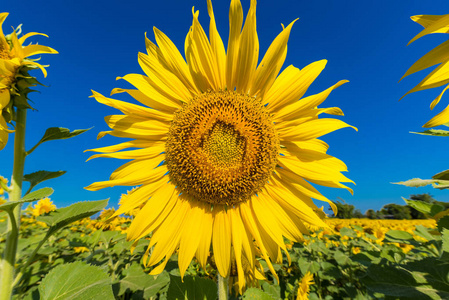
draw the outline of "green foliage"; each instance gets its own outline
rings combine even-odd
[[[356,217],[363,217],[363,214],[358,210],[355,211],[355,206],[347,203],[343,199],[339,198],[342,201],[336,201],[335,204],[337,206],[338,212],[336,216],[335,217],[342,219],[348,219]]]
[[[55,210],[46,215],[39,216],[37,219],[38,221],[46,223],[50,227],[49,232],[54,232],[67,225],[76,221],[84,218],[89,217],[99,212],[107,206],[108,200],[104,200],[92,201],[81,202],[73,204],[68,207]]]
[[[243,298],[245,300],[276,300],[276,298],[274,298],[269,294],[259,289],[255,288],[250,288],[244,293]]]
[[[406,181],[396,182],[392,183],[394,184],[398,184],[407,186],[412,187],[420,187],[428,185],[432,185],[435,188],[440,189],[444,189],[449,188],[449,170],[445,170],[432,176],[432,179],[426,179],[414,178]]]
[[[408,293],[417,299],[423,295],[423,291],[428,291],[429,300],[437,296],[445,299],[447,291],[447,282],[442,279],[449,274],[448,260],[444,255],[449,247],[449,230],[443,229],[442,236],[431,234],[435,232],[423,226],[417,226],[413,234],[397,230],[388,231],[383,245],[374,243],[375,239],[368,227],[354,226],[340,228],[338,235],[328,231],[319,230],[312,236],[305,236],[305,243],[297,244],[288,244],[291,261],[290,266],[285,257],[283,263],[273,265],[280,279],[278,284],[264,262],[260,261],[267,277],[267,281],[259,281],[260,288],[251,288],[239,296],[234,295],[231,299],[296,299],[296,295],[301,279],[306,272],[312,272],[315,283],[310,286],[311,291],[309,299],[370,299],[407,298],[393,294]],[[116,228],[105,226],[99,231],[99,223],[87,218],[78,221],[57,231],[41,247],[16,288],[17,294],[16,299],[45,299],[42,289],[44,280],[51,281],[54,286],[66,282],[63,275],[48,279],[47,274],[51,274],[74,262],[79,262],[81,266],[99,269],[109,277],[108,286],[112,288],[113,297],[118,300],[137,299],[217,299],[216,270],[208,266],[206,271],[201,269],[194,260],[188,268],[183,282],[179,276],[176,255],[169,259],[166,269],[159,276],[148,275],[152,267],[145,268],[142,264],[141,259],[148,245],[148,240],[140,240],[131,255],[130,249],[132,242],[126,241],[126,235]],[[19,271],[28,260],[39,241],[45,236],[48,229],[37,224],[29,224],[25,222],[21,232],[18,257]],[[390,281],[393,286],[400,285],[403,278],[408,280],[400,289],[388,289],[387,285]],[[397,244],[390,243],[396,243],[415,247],[410,251],[406,252]],[[121,228],[126,229],[132,220],[123,218]],[[426,238],[428,242],[416,242],[415,236]],[[77,247],[85,247],[82,253]],[[89,299],[89,295],[83,295],[83,299]]]
[[[382,214],[390,216],[394,219],[411,219],[410,209],[408,207],[391,203],[393,204],[388,204],[384,206],[381,210]]]
[[[19,201],[7,202],[3,204],[0,205],[0,211],[4,210],[5,211],[12,211],[15,207],[24,203],[31,202],[42,199],[51,195],[54,191],[52,188],[45,187],[29,194],[25,196],[20,200]]]
[[[431,130],[426,130],[422,132],[410,132],[413,133],[422,135],[439,136],[449,136],[449,131],[436,129],[429,129]]]
[[[115,285],[118,289],[116,292],[117,296],[122,296],[126,294],[132,293],[136,297],[143,299],[148,299],[152,297],[156,297],[159,291],[165,287],[170,283],[170,279],[169,274],[165,271],[157,276],[151,276],[144,272],[140,263],[135,262],[130,265],[128,269],[124,269],[122,273],[125,276],[117,283]]]
[[[181,277],[177,276],[170,275],[170,284],[167,293],[167,300],[182,300],[186,299],[199,300],[212,300],[217,298],[217,286],[216,282],[206,278],[202,278],[195,276],[185,276],[183,280],[181,280]]]
[[[52,179],[61,176],[67,172],[65,171],[55,171],[53,172],[40,170],[42,171],[39,171],[24,175],[23,180],[26,181],[30,182],[30,186],[28,190],[27,194],[38,184],[46,180]]]
[[[81,129],[70,131],[69,129],[61,127],[52,127],[47,129],[43,136],[37,144],[28,151],[25,153],[28,155],[32,153],[38,146],[44,142],[61,139],[66,139],[74,137],[87,131],[91,129]]]
[[[420,261],[411,262],[401,265],[393,265],[389,264],[384,261],[379,264],[373,264],[368,269],[367,275],[362,281],[371,291],[394,297],[413,299],[449,299],[449,285],[447,281],[447,277],[449,268],[449,264],[438,262],[436,258],[427,258]]]
[[[40,299],[45,300],[69,300],[82,299],[89,300],[102,299],[106,300],[110,299],[113,300],[114,298],[111,279],[102,268],[89,265],[78,260],[77,262],[61,265],[55,268],[44,278],[39,286]]]

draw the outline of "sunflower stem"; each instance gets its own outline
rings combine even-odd
[[[10,300],[12,296],[16,254],[19,233],[21,209],[21,205],[17,205],[10,215],[10,220],[8,223],[8,232],[0,270],[0,300]],[[14,148],[14,156],[13,171],[11,183],[11,193],[9,193],[9,201],[19,201],[22,196],[22,187],[25,158],[25,139],[26,117],[26,109],[17,108],[15,137]]]
[[[218,272],[218,299],[221,300],[228,300],[229,290],[229,277],[223,278]]]

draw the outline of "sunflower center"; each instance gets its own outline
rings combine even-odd
[[[214,164],[221,167],[225,167],[231,164],[238,164],[242,161],[243,157],[245,143],[245,139],[235,130],[234,126],[218,121],[213,127],[208,134],[204,135],[204,140],[201,148],[205,156],[208,156]]]
[[[220,91],[201,94],[193,99],[175,114],[171,126],[166,144],[166,160],[170,178],[183,192],[198,200],[214,204],[224,204],[231,205],[248,200],[262,188],[268,180],[275,167],[279,150],[279,140],[269,113],[259,100],[248,96],[229,91]]]

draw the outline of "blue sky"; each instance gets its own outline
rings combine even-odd
[[[447,156],[447,138],[412,135],[409,131],[420,131],[423,124],[445,107],[449,96],[444,97],[432,113],[429,108],[430,103],[440,93],[438,89],[411,94],[399,102],[399,98],[421,80],[429,71],[423,71],[397,82],[413,62],[446,39],[448,35],[425,36],[407,47],[408,41],[420,31],[421,27],[410,20],[410,16],[418,14],[447,14],[447,0],[419,1],[380,0],[376,1],[268,1],[260,0],[257,7],[257,22],[261,57],[281,29],[281,23],[286,24],[299,17],[291,33],[285,66],[292,65],[301,68],[316,60],[328,59],[327,66],[305,95],[317,93],[345,78],[351,81],[333,92],[323,105],[327,107],[338,106],[345,112],[344,121],[358,128],[358,132],[351,129],[343,129],[322,137],[331,146],[328,153],[343,160],[349,166],[347,176],[356,182],[353,196],[343,189],[319,188],[321,192],[333,201],[340,197],[364,211],[370,208],[379,209],[387,203],[403,203],[400,196],[429,192],[439,201],[449,201],[449,192],[426,188],[410,188],[390,183],[417,177],[427,178],[449,167]],[[84,134],[73,139],[44,143],[27,159],[25,174],[40,170],[67,170],[66,175],[38,186],[52,186],[55,190],[52,199],[59,208],[78,201],[110,198],[110,206],[117,206],[120,194],[126,192],[127,187],[108,188],[97,192],[86,191],[82,188],[95,181],[107,180],[111,172],[124,163],[119,160],[100,158],[85,163],[90,154],[83,150],[119,143],[123,139],[107,137],[97,141],[98,132],[109,129],[102,118],[118,112],[89,98],[92,89],[106,95],[115,87],[128,87],[124,81],[115,81],[116,77],[131,73],[143,73],[137,62],[137,52],[145,52],[144,32],[154,41],[152,30],[153,25],[169,36],[179,49],[183,49],[185,36],[192,22],[191,6],[200,11],[200,21],[206,30],[209,22],[205,0],[133,1],[35,1],[21,0],[2,3],[2,10],[10,13],[3,26],[4,32],[9,33],[11,26],[22,24],[23,33],[34,31],[48,34],[50,38],[38,37],[32,40],[59,50],[59,55],[42,55],[41,63],[50,65],[47,79],[36,71],[32,74],[48,87],[39,87],[40,92],[29,95],[38,111],[28,113],[27,148],[32,148],[49,126],[66,127],[71,129],[94,128]],[[217,1],[213,2],[219,33],[227,42],[229,1]],[[11,137],[10,143],[0,153],[0,175],[10,178],[12,167],[13,142]],[[245,13],[249,7],[249,0],[241,0]],[[129,99],[122,95],[116,95],[122,100]]]

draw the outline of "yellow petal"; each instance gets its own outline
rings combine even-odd
[[[287,44],[291,30],[292,26],[298,20],[296,19],[288,25],[275,39],[270,46],[256,70],[254,81],[251,90],[251,95],[264,95],[266,90],[270,89],[278,74],[283,64],[286,57],[287,51]]]
[[[9,89],[7,88],[2,88],[4,89],[0,89],[0,117],[1,115],[1,110],[6,107],[9,103],[11,98]]]
[[[0,150],[2,150],[6,145],[8,141],[8,132],[4,129],[8,127],[7,126],[6,122],[0,113]],[[1,113],[1,109],[0,111]]]
[[[185,53],[189,68],[193,78],[196,84],[202,93],[208,90],[206,89],[218,90],[220,88],[220,77],[216,59],[208,39],[198,19],[199,12],[192,9],[193,19],[192,25],[186,39],[186,53]]]
[[[25,57],[28,57],[33,55],[42,54],[57,54],[59,53],[55,50],[49,47],[41,45],[37,45],[35,44],[33,45],[29,45],[23,48],[23,53]]]
[[[414,63],[406,72],[401,78],[401,81],[405,77],[416,72],[420,71],[433,66],[449,60],[449,41],[446,41],[433,49],[426,54]]]
[[[135,140],[131,141],[130,141],[113,145],[99,148],[85,150],[84,152],[89,151],[100,152],[109,153],[119,151],[128,148],[145,148],[150,147],[155,144],[159,143],[159,141],[136,140]]]
[[[303,239],[302,234],[288,215],[283,208],[266,196],[265,193],[259,193],[259,202],[253,200],[252,204],[256,206],[253,207],[259,206],[259,210],[267,212],[266,213],[267,218],[272,218],[275,222],[280,231],[281,235],[292,241],[298,242]],[[281,244],[277,243],[285,252],[286,250],[283,238],[280,240]],[[263,218],[259,218],[260,223],[267,220],[268,219]]]
[[[165,220],[155,231],[150,241],[150,245],[156,245],[154,248],[148,263],[151,266],[163,259],[164,257],[169,258],[178,246],[180,242],[181,235],[185,227],[185,223],[186,217],[189,212],[189,206],[188,201],[177,201],[176,205],[173,209],[167,216]]]
[[[264,103],[267,104],[270,111],[275,112],[285,106],[297,101],[303,96],[309,87],[325,67],[327,60],[322,60],[320,61],[314,62],[305,67],[301,70],[292,66],[288,66],[279,76],[264,97]]]
[[[2,30],[2,26],[6,18],[9,14],[10,13],[3,12],[5,13],[0,13],[0,36],[2,36],[3,38],[4,34]]]
[[[124,159],[137,159],[135,160],[148,159],[153,158],[162,154],[165,150],[165,142],[160,142],[151,146],[153,147],[147,148],[134,150],[118,152],[92,155],[86,161],[96,158],[101,157],[109,158]]]
[[[274,111],[274,122],[293,120],[303,115],[319,105],[324,101],[325,101],[332,91],[343,84],[349,81],[346,80],[342,80],[325,90],[317,94],[309,96],[293,103],[289,105],[286,104],[289,102],[284,102],[283,107],[275,106],[273,107],[279,107],[279,109]],[[305,88],[306,90],[310,83],[320,74],[316,72],[316,75],[308,79],[308,84]],[[269,104],[268,108],[273,109],[271,105]],[[285,90],[289,93],[289,87]],[[293,85],[297,85],[296,81]],[[285,95],[291,95],[290,93]]]
[[[104,104],[108,106],[113,107],[119,110],[123,113],[127,115],[133,115],[144,118],[149,118],[157,120],[162,121],[170,122],[173,118],[173,116],[159,111],[154,109],[148,108],[138,105],[105,97],[105,96],[92,90],[93,95],[91,97],[95,98],[97,102]]]
[[[251,4],[245,22],[242,32],[240,36],[239,47],[237,59],[237,69],[235,74],[236,78],[236,90],[241,93],[246,94],[250,91],[257,65],[259,53],[259,42],[257,34],[256,21],[256,0],[251,0]],[[235,87],[229,87],[233,90]]]
[[[113,172],[108,181],[96,182],[84,188],[88,190],[95,191],[107,187],[111,187],[119,185],[133,186],[154,181],[160,178],[160,172],[149,172],[154,169],[158,166],[163,159],[163,155],[150,159],[138,161],[132,161],[127,163],[123,165]]]
[[[184,83],[184,85],[188,88],[194,93],[198,93],[198,90],[194,83],[187,64],[179,51],[175,45],[165,34],[155,27],[153,27],[154,32],[157,43],[160,49],[160,52],[163,56],[171,72]],[[148,39],[147,43],[152,44]]]
[[[179,80],[177,76],[169,71],[161,65],[157,58],[152,55],[147,55],[143,53],[138,53],[138,62],[142,69],[148,77],[147,78],[148,83],[157,91],[175,103],[184,102],[188,102],[192,97],[191,93],[183,83]]]
[[[147,201],[143,208],[139,212],[131,224],[127,232],[127,240],[134,240],[146,235],[152,231],[164,221],[170,213],[177,202],[177,196],[175,193],[176,190],[174,185],[170,183],[166,183],[151,196]],[[147,191],[142,190],[141,194],[132,195],[137,192],[132,193],[130,198],[135,198],[131,201],[138,203],[135,199],[148,196]]]
[[[310,184],[300,176],[286,169],[277,169],[279,174],[280,178],[279,177],[281,183],[289,182],[291,184],[301,193],[308,197],[318,200],[324,201],[328,203],[336,215],[337,208],[333,202],[328,199],[324,196]]]
[[[208,11],[210,19],[209,34],[210,43],[212,48],[212,52],[214,53],[217,66],[218,77],[219,87],[223,90],[226,86],[226,54],[223,42],[219,34],[217,29],[211,0],[208,0],[207,3]]]
[[[228,214],[223,206],[218,206],[218,205],[214,207],[214,218],[213,231],[212,242],[214,253],[215,261],[218,270],[221,276],[225,278],[227,277],[230,271],[231,259],[231,226]]]
[[[416,22],[423,26],[425,29],[423,30],[411,40],[408,44],[409,44],[423,36],[433,33],[449,33],[449,14],[444,15],[420,15],[412,16],[411,19]]]
[[[242,232],[244,229],[243,225],[236,214],[236,210],[233,209],[228,210],[230,216],[230,220],[232,228],[232,244],[234,252],[235,260],[237,268],[238,279],[239,291],[243,291],[243,286],[245,285],[244,272],[242,264],[242,239],[243,241]]]
[[[160,190],[167,185],[168,178],[164,176],[167,170],[164,166],[162,166],[154,170],[154,172],[158,172],[160,175],[160,179],[152,183],[148,183],[137,188],[127,197],[121,199],[125,199],[124,201],[120,201],[120,205],[118,209],[111,217],[111,218],[131,211],[137,208],[141,205],[148,201],[155,192]],[[154,199],[155,202],[157,199]]]
[[[436,105],[437,104],[438,104],[441,99],[441,98],[446,90],[449,88],[449,85],[447,85],[439,95],[438,97],[433,100],[430,106],[430,109],[433,110]]]
[[[356,130],[358,129],[340,120],[336,119],[325,118],[327,119],[318,119],[303,123],[293,128],[291,128],[282,133],[281,137],[280,135],[281,140],[296,141],[313,139],[324,135],[339,129],[347,127],[350,127]]]
[[[294,173],[295,173],[307,180],[311,179],[318,180],[331,180],[337,182],[353,182],[342,174],[339,172],[345,170],[340,170],[333,167],[338,165],[333,161],[323,161],[319,160],[307,161],[305,160],[303,161],[294,156],[286,157],[281,156],[278,161],[281,166],[288,169]]]
[[[113,115],[105,117],[105,121],[111,129],[125,133],[129,133],[137,136],[164,135],[168,133],[169,128],[169,124],[164,122],[160,122],[155,120],[150,120],[133,116],[121,115]]]
[[[243,21],[243,12],[240,0],[231,0],[229,12],[229,31],[228,46],[226,60],[226,85],[229,90],[233,90],[236,85],[237,74],[238,68],[237,61],[239,53],[240,32],[241,32]]]
[[[449,122],[449,104],[446,108],[435,116],[425,124],[423,126],[424,128],[428,128],[438,126]]]
[[[323,227],[328,227],[328,225],[322,220],[318,216],[311,208],[296,197],[289,191],[285,189],[279,188],[275,186],[267,186],[267,191],[281,206],[285,208],[285,211],[290,211],[294,213],[303,220],[308,223],[316,226]]]
[[[43,66],[38,63],[30,61],[26,61],[22,63],[24,64],[22,65],[28,65],[33,66],[39,68],[42,72],[45,78],[47,76],[47,72],[45,68],[43,67],[45,66]]]
[[[404,97],[408,94],[418,91],[424,90],[441,86],[446,84],[449,83],[449,60],[440,65],[436,68],[428,75],[417,85],[412,89],[405,94],[401,99]]]
[[[204,213],[202,217],[203,218],[202,222],[204,226],[203,226],[202,230],[198,233],[200,236],[200,242],[196,253],[196,257],[203,268],[205,268],[207,263],[207,259],[209,255],[211,244],[213,228],[213,218],[210,205],[204,203]]]
[[[33,32],[29,32],[31,33],[28,33],[19,38],[19,42],[23,45],[23,44],[27,38],[32,36],[39,35],[44,36],[48,38],[48,35],[41,33]]]
[[[128,74],[122,77],[118,77],[117,79],[123,79],[127,81],[131,84],[138,89],[138,91],[121,89],[114,89],[111,93],[111,95],[122,92],[127,92],[137,100],[142,103],[148,106],[162,111],[173,112],[181,107],[181,101],[177,102],[173,100],[162,94],[154,88],[151,84],[149,80],[146,76],[138,74]]]
[[[187,268],[190,264],[195,253],[197,252],[202,236],[204,236],[200,233],[204,230],[203,215],[208,213],[211,214],[211,212],[206,212],[202,203],[195,201],[191,200],[186,202],[190,205],[190,208],[184,224],[184,230],[181,237],[178,257],[178,261],[180,274],[182,278]]]
[[[328,144],[321,140],[317,139],[310,139],[312,140],[300,141],[294,141],[296,142],[288,141],[284,141],[282,142],[282,146],[289,147],[298,147],[302,149],[307,149],[324,153],[326,153],[329,147]]]
[[[278,276],[275,271],[270,259],[267,255],[266,241],[262,238],[261,233],[258,226],[248,202],[239,204],[240,213],[244,222],[245,226],[251,234],[255,240],[260,249],[262,256],[266,262],[273,276],[278,280],[279,280]]]
[[[317,180],[308,178],[307,180],[312,183],[315,184],[323,186],[331,187],[336,188],[343,188],[347,190],[352,194],[353,194],[353,190],[350,188],[344,185],[339,182],[334,181],[330,180]]]

